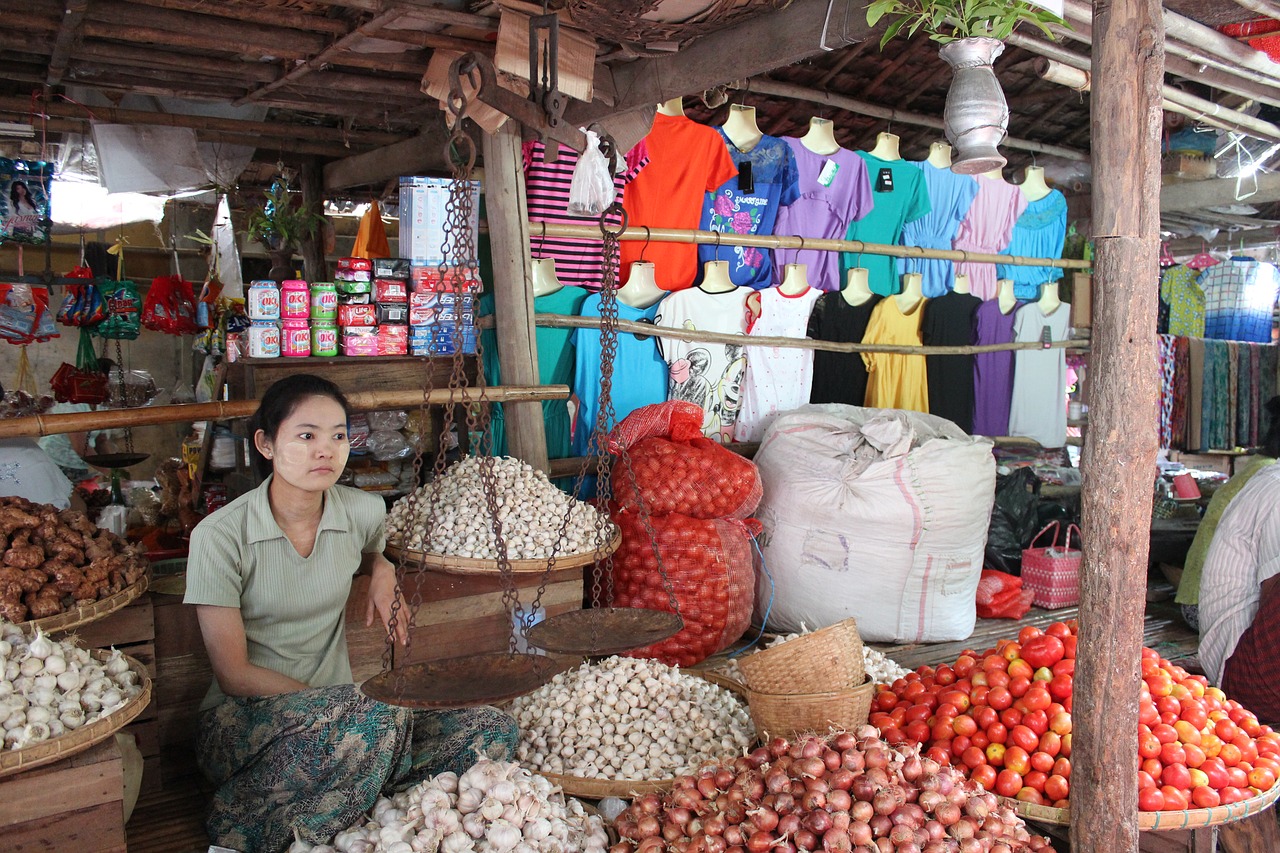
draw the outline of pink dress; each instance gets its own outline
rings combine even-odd
[[[1015,223],[1024,211],[1028,203],[1019,186],[977,174],[978,193],[958,229],[952,245],[954,249],[985,253],[1000,253],[1009,244]],[[969,275],[971,293],[984,300],[996,297],[996,265],[989,263],[962,262],[956,264],[956,273]]]

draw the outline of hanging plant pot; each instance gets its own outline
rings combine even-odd
[[[1009,112],[1004,93],[992,67],[993,62],[1004,50],[1004,43],[996,39],[984,37],[969,37],[947,43],[940,50],[940,57],[953,68],[954,77],[946,99],[944,114],[944,130],[946,137],[956,150],[951,171],[963,174],[979,174],[1003,167],[1007,162],[996,147],[1006,138]]]
[[[293,246],[275,249],[270,249],[268,253],[271,259],[272,265],[269,273],[269,277],[279,283],[294,276],[294,269],[292,261],[294,253]]]

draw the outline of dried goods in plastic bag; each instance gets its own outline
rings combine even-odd
[[[977,615],[981,618],[1002,618],[1021,619],[1031,608],[1034,594],[1032,590],[1023,588],[1021,578],[1003,572],[984,569],[981,573],[976,594]]]
[[[610,450],[627,449],[635,479],[634,485],[624,463],[615,463],[612,474],[613,498],[624,509],[639,510],[642,500],[645,511],[655,515],[675,512],[698,518],[746,518],[754,512],[762,496],[760,473],[754,463],[706,438],[702,432],[702,409],[696,405],[681,400],[642,407],[626,417],[610,434]]]
[[[617,193],[609,163],[601,151],[599,137],[594,131],[586,130],[587,143],[575,166],[570,185],[569,214],[576,216],[598,216],[613,203]]]
[[[698,519],[675,513],[650,518],[659,555],[686,626],[672,638],[626,653],[630,656],[654,658],[668,665],[691,666],[737,642],[749,626],[754,602],[755,584],[752,560],[752,536],[760,530],[755,519]],[[612,516],[622,531],[622,541],[613,559],[614,606],[671,610],[652,542],[639,514],[621,510]]]

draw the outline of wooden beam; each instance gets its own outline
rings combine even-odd
[[[491,55],[496,48],[492,42],[461,38],[439,33],[431,33],[418,30],[383,28],[367,32],[368,37],[410,45],[414,47],[451,50],[466,52],[473,51]]]
[[[50,59],[46,79],[47,84],[57,86],[66,70],[72,47],[79,34],[81,25],[89,0],[67,0],[63,17],[56,36],[52,55]]]
[[[321,167],[316,161],[310,161],[302,165],[300,172],[300,184],[303,208],[318,216],[322,216],[324,198]],[[325,258],[323,232],[318,232],[310,237],[302,240],[300,247],[304,262],[304,275],[307,281],[328,281],[329,277]]]
[[[206,15],[211,15],[239,22],[279,26],[284,16],[280,7],[264,5],[254,6],[239,3],[211,2],[207,0],[133,0],[136,4]],[[290,9],[287,20],[291,28],[332,35],[341,35],[349,30],[349,24],[341,19],[331,18]]]
[[[254,135],[304,139],[308,140],[367,145],[385,145],[405,138],[399,134],[376,131],[353,130],[348,132],[338,128],[291,124],[277,121],[263,122],[174,113],[163,113],[108,107],[87,107],[59,101],[44,101],[37,105],[39,111],[52,117],[82,119],[91,113],[96,120],[118,124],[141,124],[173,126]],[[0,96],[0,109],[30,114],[32,104],[29,98],[13,96]]]
[[[375,31],[400,16],[398,10],[383,12],[371,20],[354,28],[306,61],[295,66],[279,77],[250,91],[247,95],[235,102],[236,107],[259,99],[264,95],[320,68],[333,57],[346,51],[352,43],[360,39],[367,33]]]
[[[695,40],[690,47],[671,56],[638,60],[615,69],[614,78],[618,99],[614,109],[598,104],[570,103],[564,118],[574,126],[582,126],[614,111],[620,112],[641,106],[657,104],[674,97],[698,93],[725,83],[772,71],[823,51],[823,36],[827,39],[826,48],[840,48],[867,38],[870,31],[860,10],[851,9],[843,31],[837,25],[827,32],[827,15],[832,6],[829,0],[794,0],[779,11],[759,16]]]
[[[494,134],[484,134],[482,144],[485,167],[485,196],[494,274],[495,317],[499,356],[503,383],[523,383],[522,377],[538,383],[539,370],[534,321],[534,302],[521,137],[510,121]],[[546,470],[548,462],[544,419],[541,404],[504,404],[504,414],[509,452],[539,470]]]
[[[230,59],[220,59],[198,56],[188,53],[161,50],[153,48],[143,51],[128,47],[100,42],[94,42],[79,46],[76,52],[77,64],[88,64],[97,61],[118,65],[165,69],[185,73],[198,73],[210,76],[231,78],[248,84],[269,81],[276,76],[271,65]]]
[[[1083,557],[1078,652],[1072,715],[1074,728],[1070,834],[1072,850],[1138,853],[1137,779],[1133,772],[1138,728],[1138,695],[1149,544],[1151,473],[1155,469],[1158,380],[1154,370],[1134,368],[1156,362],[1157,290],[1148,284],[1158,278],[1161,111],[1164,51],[1161,0],[1114,0],[1097,4],[1091,74],[1097,83],[1091,103],[1094,198],[1092,226],[1096,250],[1089,423],[1082,466]]]
[[[1268,172],[1260,172],[1256,175],[1258,192],[1243,199],[1237,199],[1237,179],[1233,177],[1171,184],[1161,188],[1160,211],[1181,211],[1233,204],[1244,201],[1252,205],[1280,201],[1280,173]],[[1245,180],[1241,189],[1247,190],[1252,182]]]
[[[114,4],[106,7],[91,6],[83,23],[84,37],[113,41],[162,45],[169,48],[181,47],[204,51],[222,51],[259,57],[269,56],[290,59],[302,59],[323,48],[325,36],[280,28],[250,27],[218,22],[216,18],[147,8],[141,14],[127,9],[132,4]]]
[[[352,187],[383,183],[399,176],[445,171],[450,167],[443,151],[449,137],[442,118],[423,129],[420,135],[374,150],[352,156],[326,164],[323,170],[323,186],[326,193]]]

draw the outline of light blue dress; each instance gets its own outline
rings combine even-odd
[[[1001,253],[1020,256],[1048,258],[1060,258],[1063,249],[1067,224],[1067,201],[1060,191],[1052,190],[1044,198],[1030,202],[1015,224],[1010,243]],[[1011,279],[1014,283],[1014,295],[1020,301],[1038,300],[1040,285],[1061,279],[1064,271],[1057,267],[1025,266],[997,264],[997,279]]]
[[[949,169],[941,169],[925,161],[907,161],[922,171],[930,203],[931,211],[924,217],[904,225],[902,239],[903,245],[942,250],[950,250],[960,224],[968,213],[978,192],[978,182],[973,176],[954,173]],[[954,263],[949,260],[926,258],[898,258],[898,276],[908,273],[921,273],[923,293],[926,298],[936,298],[953,289],[955,276]]]

